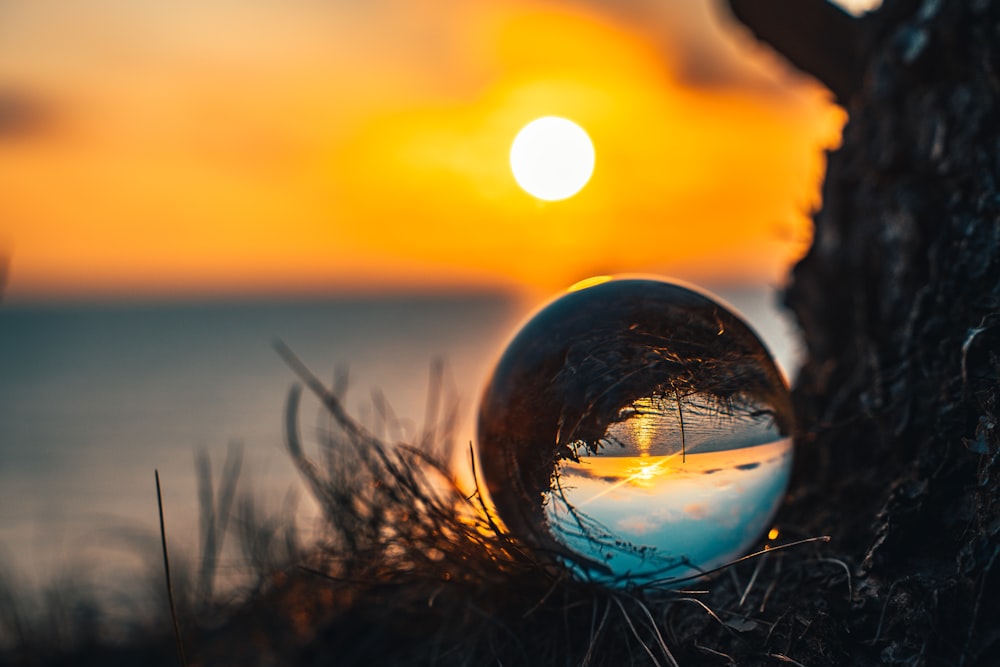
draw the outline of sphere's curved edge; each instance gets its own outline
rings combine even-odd
[[[560,540],[547,503],[555,503],[555,477],[569,456],[603,457],[597,449],[568,451],[565,444],[579,433],[585,443],[612,432],[610,426],[634,418],[621,411],[648,391],[705,391],[708,398],[745,397],[747,407],[758,403],[763,410],[749,411],[740,398],[740,417],[731,422],[766,419],[786,439],[794,427],[787,381],[760,337],[741,312],[712,292],[687,282],[656,275],[630,273],[599,277],[575,285],[536,308],[513,333],[498,359],[480,400],[476,447],[484,489],[500,518],[512,535],[561,560],[580,576],[616,585],[650,581],[648,573],[624,573],[604,564],[605,551]],[[745,441],[750,432],[734,431],[703,451],[727,451]],[[779,491],[769,482],[768,523],[786,488],[787,478]],[[681,373],[708,373],[700,390]],[[743,533],[760,523],[761,511],[743,526]],[[644,363],[645,344],[659,361]],[[733,470],[751,470],[761,464],[744,464],[729,467]],[[676,398],[678,415],[689,407]],[[624,374],[622,381],[615,380],[615,368]],[[574,481],[587,485],[591,480],[580,478]],[[694,416],[705,409],[692,406]],[[637,380],[633,375],[638,367],[642,372]]]

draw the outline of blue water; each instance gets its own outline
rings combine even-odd
[[[193,552],[197,539],[197,497],[193,458],[198,447],[208,449],[218,474],[229,442],[241,441],[245,454],[243,487],[276,508],[290,489],[302,489],[282,446],[282,404],[294,377],[271,347],[273,339],[283,339],[321,378],[332,378],[336,363],[348,364],[351,378],[346,407],[361,418],[371,417],[371,388],[380,387],[401,419],[415,431],[423,420],[429,369],[435,356],[446,359],[448,381],[461,403],[460,443],[472,438],[476,398],[503,343],[531,308],[508,297],[486,295],[361,299],[81,305],[0,305],[0,557],[25,575],[42,581],[83,563],[126,563],[142,571],[155,554],[157,517],[153,470],[159,469],[163,482],[168,530],[179,551]],[[721,292],[722,296],[744,313],[787,368],[793,361],[794,344],[786,323],[777,316],[771,292],[762,288]],[[305,411],[303,424],[310,425],[314,411]]]
[[[243,442],[246,462],[244,480],[257,494],[279,498],[298,482],[283,450],[281,429],[283,402],[294,377],[271,347],[273,339],[281,338],[321,377],[332,378],[335,363],[347,363],[352,377],[346,403],[356,414],[370,413],[370,389],[380,387],[398,414],[418,426],[422,420],[431,359],[443,355],[458,394],[466,405],[464,425],[468,432],[469,411],[493,357],[517,314],[514,302],[498,297],[134,305],[0,306],[0,544],[19,568],[29,567],[45,576],[82,555],[106,560],[106,550],[132,540],[121,533],[150,531],[157,525],[153,470],[158,467],[163,478],[168,526],[179,541],[195,541],[197,532],[193,451],[205,446],[220,471],[228,442]],[[304,424],[311,424],[314,411],[303,415]]]

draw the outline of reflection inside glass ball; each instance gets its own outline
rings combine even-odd
[[[681,285],[650,279],[620,279],[568,293],[543,309],[522,328],[503,354],[486,389],[479,414],[479,455],[487,488],[501,518],[514,535],[555,556],[583,576],[616,583],[644,583],[685,578],[706,572],[740,555],[764,534],[786,488],[791,462],[792,414],[787,386],[762,343],[739,317],[710,297]]]

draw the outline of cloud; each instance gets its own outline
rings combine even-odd
[[[710,516],[711,511],[707,504],[703,502],[687,504],[683,509],[684,513],[690,518],[696,520],[702,520],[706,519]]]
[[[95,0],[78,6],[55,0],[17,0],[4,8],[5,39],[0,41],[0,143],[59,130],[57,141],[20,141],[16,151],[0,149],[1,217],[17,244],[17,274],[11,293],[36,294],[204,291],[483,288],[531,289],[546,294],[596,272],[662,272],[697,281],[774,279],[798,245],[774,234],[775,223],[806,230],[823,163],[818,149],[843,119],[831,119],[821,100],[780,92],[756,94],[780,80],[721,35],[713,2],[542,0],[316,2],[234,3],[230,0],[129,3]],[[599,166],[584,192],[564,204],[542,207],[515,186],[508,164],[509,142],[524,123],[540,115],[567,115],[586,127],[598,148]]]
[[[683,2],[665,2],[658,0],[575,0],[573,4],[593,7],[644,34],[663,54],[672,65],[677,79],[688,87],[705,89],[718,88],[741,89],[781,96],[787,94],[788,77],[795,71],[789,66],[775,67],[777,59],[765,48],[759,46],[749,33],[735,21],[723,0],[699,0]]]
[[[43,132],[49,122],[50,116],[49,110],[38,100],[17,91],[0,89],[0,141],[27,137]]]
[[[690,517],[686,516],[687,508],[681,510],[671,507],[662,507],[644,514],[635,514],[622,518],[615,523],[616,528],[625,533],[635,536],[645,535],[660,530],[666,525],[691,525],[687,522]]]

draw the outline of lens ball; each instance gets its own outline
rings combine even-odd
[[[788,387],[765,346],[740,318],[715,298],[687,286],[656,279],[628,278],[611,280],[565,294],[542,309],[517,333],[499,360],[481,401],[478,426],[478,451],[484,483],[501,519],[514,536],[566,564],[580,576],[614,584],[665,582],[697,576],[745,553],[766,531],[784,493],[791,467],[793,418]]]

